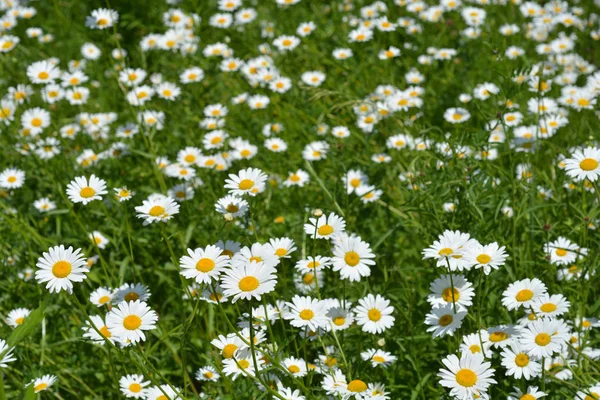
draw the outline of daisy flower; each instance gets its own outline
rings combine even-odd
[[[90,295],[89,300],[91,303],[98,307],[105,305],[110,304],[113,296],[113,291],[107,288],[101,287],[92,292]]]
[[[331,212],[328,216],[322,215],[317,219],[315,218],[309,218],[309,223],[304,224],[304,231],[309,237],[319,239],[331,239],[344,232],[346,224],[343,218],[342,218]]]
[[[86,205],[90,202],[96,200],[102,200],[101,196],[107,193],[106,188],[106,182],[92,174],[88,180],[85,176],[77,177],[68,184],[66,192],[70,200],[75,203],[82,203]]]
[[[37,378],[30,382],[27,386],[32,385],[33,385],[35,394],[40,392],[48,389],[56,382],[57,378],[56,376],[50,375],[45,375],[40,378]]]
[[[252,357],[246,358],[235,358],[225,359],[223,362],[223,368],[222,372],[227,376],[234,380],[241,376],[245,377],[249,375],[254,377],[256,372],[254,366]],[[257,363],[259,370],[264,362],[263,358],[257,358]]]
[[[283,183],[284,186],[289,187],[295,186],[304,187],[310,181],[310,177],[308,173],[303,170],[299,169],[295,172],[290,172],[287,179]]]
[[[124,301],[128,302],[132,302],[138,300],[143,301],[147,301],[150,297],[151,294],[148,287],[144,284],[138,283],[133,284],[125,283],[115,291],[112,297],[112,301],[114,304],[118,304]]]
[[[550,256],[550,262],[557,265],[562,265],[571,264],[576,261],[578,255],[587,255],[587,249],[578,247],[578,245],[563,237],[559,237],[556,241],[548,243],[544,245],[544,252]]]
[[[123,301],[111,310],[106,316],[106,321],[108,329],[119,339],[123,341],[126,340],[135,343],[146,340],[144,331],[156,329],[156,324],[158,317],[156,313],[144,302],[137,300],[132,302]]]
[[[218,280],[220,272],[225,268],[229,266],[229,256],[222,255],[222,251],[218,246],[210,245],[203,249],[199,248],[194,250],[188,248],[187,252],[190,256],[184,256],[180,258],[181,275],[188,279],[194,279],[198,283],[204,283],[209,284],[213,279]]]
[[[495,370],[491,368],[491,363],[484,361],[483,355],[479,354],[465,354],[460,359],[455,355],[450,355],[442,360],[445,368],[440,369],[438,375],[440,378],[440,384],[445,387],[450,388],[450,395],[460,399],[470,399],[481,392],[485,393],[491,384],[498,383],[492,378]]]
[[[150,196],[145,200],[144,200],[141,206],[137,206],[135,209],[138,218],[144,219],[144,226],[155,222],[165,222],[172,218],[174,215],[179,213],[180,205],[173,199],[167,196],[155,194]]]
[[[230,174],[228,179],[225,182],[225,188],[228,189],[230,194],[241,196],[248,193],[250,196],[254,196],[259,193],[263,192],[265,189],[265,183],[267,179],[267,175],[263,173],[260,169],[254,168],[250,168],[239,171],[237,174]]]
[[[544,295],[548,292],[545,284],[537,278],[529,279],[528,278],[523,280],[512,283],[508,287],[503,293],[502,304],[509,310],[515,310],[522,306],[525,308],[529,308],[539,297]]]
[[[29,309],[23,308],[16,308],[18,309],[11,310],[8,314],[6,318],[6,323],[10,326],[14,328],[18,327],[18,326],[23,324],[26,318],[31,312]]]
[[[295,327],[301,328],[305,328],[315,331],[320,328],[327,326],[328,322],[325,305],[324,303],[317,299],[313,299],[309,296],[303,297],[297,295],[293,297],[291,302],[287,302],[288,311],[282,317],[287,320],[291,320],[290,324]]]
[[[478,242],[473,240],[467,248],[465,249],[463,257],[465,263],[469,264],[477,269],[483,268],[486,275],[489,275],[492,269],[498,270],[499,266],[504,265],[505,261],[508,256],[505,252],[505,246],[499,247],[496,242],[486,245],[482,245]]]
[[[112,27],[117,21],[118,23],[119,16],[117,12],[113,10],[104,8],[100,8],[92,11],[91,15],[86,18],[85,25],[93,29],[106,29]]]
[[[270,239],[269,244],[273,247],[275,256],[279,258],[290,258],[291,253],[297,250],[297,249],[293,240],[287,237],[282,238]]]
[[[597,180],[600,174],[600,149],[593,147],[588,147],[582,150],[578,150],[573,154],[571,158],[565,160],[565,170],[568,175],[576,181],[581,181],[587,179],[593,182]]]
[[[273,291],[277,282],[276,270],[274,266],[270,266],[262,262],[257,262],[253,260],[240,267],[225,269],[221,277],[221,284],[227,297],[232,297],[233,304],[240,299],[249,300],[253,298],[260,300],[262,295]]]
[[[297,377],[302,377],[306,376],[307,372],[307,368],[306,363],[304,360],[293,357],[290,357],[283,360],[282,366],[288,370],[292,376]]]
[[[340,271],[340,275],[341,279],[348,279],[352,282],[356,282],[360,281],[361,277],[366,277],[370,276],[371,272],[370,266],[375,265],[375,256],[370,249],[370,245],[359,237],[351,237],[343,235],[336,244],[333,250],[334,257],[332,257],[333,271]]]
[[[119,202],[124,202],[130,200],[135,193],[127,188],[128,187],[122,187],[118,188],[114,188],[115,196],[116,200],[117,198]]]
[[[539,316],[553,318],[565,314],[569,309],[571,303],[562,295],[560,294],[553,295],[545,294],[536,299],[531,305],[531,309]]]
[[[197,380],[202,381],[206,381],[215,382],[219,380],[220,376],[220,375],[213,366],[207,366],[201,368],[196,372],[195,376]]]
[[[506,347],[501,354],[502,360],[502,364],[506,369],[506,376],[514,376],[515,379],[519,379],[523,378],[527,380],[533,379],[539,376],[541,372],[541,365],[534,356],[533,357],[524,350],[522,348],[518,341],[514,341],[511,345]]]
[[[467,269],[468,270],[471,264],[466,263],[463,257],[464,252],[474,241],[468,233],[462,233],[459,231],[452,231],[446,230],[431,246],[423,251],[423,259],[433,258],[437,261],[436,265],[439,267],[443,267],[448,268],[452,271]]]
[[[24,184],[25,180],[25,172],[21,170],[13,168],[6,168],[0,175],[0,187],[7,189],[11,189],[20,188]]]
[[[128,398],[145,398],[145,388],[151,383],[148,381],[144,381],[144,377],[141,375],[133,375],[126,375],[121,377],[119,381],[120,389],[123,394]]]
[[[363,332],[368,332],[372,334],[379,334],[386,330],[394,325],[395,317],[393,317],[394,307],[390,306],[390,301],[378,294],[375,296],[368,294],[367,296],[359,300],[359,305],[353,309],[356,316],[357,324],[361,326]]]
[[[373,348],[368,350],[360,353],[361,357],[364,361],[369,361],[374,369],[379,366],[386,368],[397,360],[397,357],[388,352],[380,349],[375,349]]]
[[[513,326],[509,325],[501,325],[499,326],[491,327],[487,329],[489,335],[488,339],[491,344],[494,348],[504,348],[514,342],[514,337],[518,332],[517,328]]]
[[[72,282],[81,282],[86,279],[87,267],[87,262],[80,253],[82,249],[73,250],[73,246],[65,249],[64,245],[52,247],[39,258],[36,265],[38,269],[35,274],[36,280],[40,283],[46,283],[46,288],[53,292],[59,293],[62,290],[66,290],[71,294],[73,286]]]
[[[472,305],[472,298],[474,297],[475,293],[471,283],[462,275],[453,275],[451,280],[451,275],[442,275],[442,276],[433,281],[430,285],[431,294],[427,296],[427,300],[432,306],[450,304],[454,304],[465,308]]]
[[[428,332],[432,332],[433,338],[440,337],[447,335],[452,336],[456,330],[460,328],[463,320],[468,312],[458,309],[456,313],[454,312],[454,308],[451,303],[432,308],[431,313],[426,315],[425,324],[430,326],[427,329]]]

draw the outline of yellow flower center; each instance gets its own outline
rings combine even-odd
[[[561,248],[557,249],[556,250],[555,252],[557,256],[562,257],[566,256],[567,254],[567,250],[563,249],[559,249]]]
[[[352,267],[356,266],[360,261],[360,257],[356,252],[353,251],[347,252],[344,257],[344,262],[345,260],[346,264]]]
[[[242,179],[244,180],[240,181],[239,186],[238,186],[240,190],[247,190],[251,189],[254,185],[254,181],[253,181],[249,179]]]
[[[138,300],[139,299],[139,295],[136,292],[132,291],[128,293],[123,297],[125,301],[129,302]]]
[[[287,255],[287,250],[284,248],[279,248],[275,250],[275,255],[279,257],[282,257]]]
[[[239,211],[239,209],[236,205],[232,204],[230,204],[226,207],[226,211],[230,213],[235,213]]]
[[[300,318],[304,320],[310,320],[314,317],[314,313],[312,310],[308,309],[303,309],[299,314]]]
[[[522,302],[528,301],[528,300],[532,299],[534,294],[533,291],[532,291],[528,289],[524,289],[520,291],[519,291],[515,297],[517,301]]]
[[[300,368],[296,365],[291,365],[286,369],[289,369],[287,370],[293,374],[297,374],[296,373],[300,372]]]
[[[165,208],[159,205],[154,205],[149,211],[149,215],[153,217],[157,217],[165,213]]]
[[[48,386],[48,384],[44,383],[40,383],[34,387],[34,391],[37,392],[41,391],[47,388]]]
[[[600,163],[596,160],[591,158],[586,158],[580,162],[580,168],[585,171],[591,171],[597,169]]]
[[[100,305],[101,304],[104,304],[110,301],[110,297],[105,295],[105,296],[100,297],[98,301]]]
[[[246,276],[240,280],[238,285],[239,289],[245,292],[249,292],[254,290],[258,288],[259,284],[259,283],[258,279],[252,276]]]
[[[481,352],[481,348],[480,346],[475,344],[470,346],[469,349],[471,352],[473,354]]]
[[[486,264],[490,262],[491,261],[491,257],[489,255],[485,254],[481,254],[477,256],[476,260],[481,264]]]
[[[345,323],[345,318],[340,316],[333,318],[333,323],[337,326],[343,326]]]
[[[128,330],[135,330],[139,328],[141,326],[142,322],[141,318],[139,316],[135,315],[131,314],[133,315],[128,315],[123,321],[123,326]]]
[[[450,287],[445,289],[442,293],[442,297],[444,301],[449,302],[454,302],[458,301],[460,297],[460,292],[455,288],[453,289]]]
[[[489,340],[493,342],[500,342],[505,340],[509,337],[508,336],[505,332],[499,331],[498,332],[494,332],[491,334],[490,335]]]
[[[227,359],[231,359],[238,348],[237,345],[233,344],[228,344],[226,345],[225,345],[222,351],[222,355]]]
[[[473,370],[464,368],[466,369],[464,369],[459,370],[456,374],[456,380],[459,385],[466,387],[471,387],[475,385],[477,381],[477,376],[475,372]]]
[[[208,258],[203,258],[198,261],[196,265],[196,269],[201,272],[205,273],[209,272],[214,269],[215,265],[215,263],[212,259]]]
[[[368,311],[368,316],[369,320],[376,322],[380,320],[382,316],[381,311],[375,308],[373,308]]]
[[[332,226],[327,224],[323,224],[325,225],[320,226],[317,231],[319,235],[326,236],[332,234],[334,230]]]
[[[213,373],[209,371],[208,371],[204,373],[203,376],[208,379],[211,379],[213,377]]]
[[[519,400],[536,400],[536,397],[528,393],[521,396]]]
[[[44,80],[49,78],[49,74],[45,71],[43,71],[38,74],[38,78]]]
[[[446,326],[450,325],[453,321],[453,316],[449,314],[447,314],[440,317],[439,321],[439,325],[442,326]]]
[[[108,20],[105,18],[101,18],[97,21],[97,25],[100,26],[106,26],[108,24]]]
[[[100,330],[99,328],[100,333],[106,338],[110,338],[112,335],[107,326],[103,326]]]
[[[64,278],[68,276],[71,272],[72,268],[72,264],[66,261],[58,261],[53,265],[52,270],[53,275],[58,278]]]
[[[454,253],[454,250],[450,248],[444,248],[440,250],[438,254],[442,256],[449,256]]]
[[[541,311],[545,312],[546,313],[554,312],[557,308],[557,307],[555,304],[551,303],[545,303],[540,307]]]
[[[16,319],[15,322],[18,325],[22,325],[24,321],[24,317],[20,317]]]
[[[194,155],[190,154],[189,154],[187,155],[186,155],[184,159],[187,163],[191,163],[195,162],[196,158]]]
[[[40,127],[42,125],[42,121],[41,119],[36,117],[32,119],[31,124],[36,127]]]
[[[582,99],[584,98],[580,99],[577,102],[579,106],[589,106],[590,103],[588,99]]]
[[[9,176],[7,180],[8,180],[9,183],[13,183],[17,181],[17,178],[14,176]]]
[[[515,364],[520,367],[524,367],[528,365],[529,363],[529,357],[528,355],[524,353],[521,353],[517,355],[515,359]]]
[[[80,196],[84,198],[89,198],[93,197],[96,193],[94,189],[88,186],[83,188],[80,191]]]
[[[348,384],[347,389],[351,392],[358,393],[363,392],[367,390],[367,384],[361,380],[353,380]]]
[[[142,386],[138,383],[134,383],[129,386],[129,390],[132,392],[137,393],[141,392],[142,388]]]
[[[548,345],[551,341],[551,336],[546,333],[538,333],[540,334],[536,335],[535,340],[536,344],[540,346],[544,346]]]

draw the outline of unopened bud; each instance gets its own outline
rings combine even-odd
[[[234,218],[232,214],[231,213],[227,213],[223,215],[224,219],[229,222],[233,221]]]
[[[312,215],[317,218],[323,215],[323,211],[322,210],[317,208],[312,211]]]

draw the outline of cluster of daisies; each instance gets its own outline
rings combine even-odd
[[[574,376],[570,366],[576,364],[577,357],[586,357],[590,360],[600,360],[600,349],[591,348],[586,332],[600,325],[597,319],[578,316],[571,320],[564,320],[571,304],[562,294],[549,294],[546,284],[536,278],[512,282],[502,294],[502,305],[509,311],[521,310],[522,315],[515,324],[505,324],[480,329],[473,333],[463,334],[458,356],[452,353],[442,360],[444,367],[439,371],[440,384],[450,389],[450,395],[457,399],[490,398],[486,391],[501,377],[492,366],[496,363],[503,368],[505,376],[528,381],[550,379],[543,377],[543,372],[560,380],[568,380]],[[437,266],[446,269],[447,273],[431,283],[431,293],[427,299],[433,308],[425,321],[434,338],[453,335],[461,329],[475,296],[474,287],[463,274],[475,267],[486,275],[504,265],[507,255],[496,243],[483,246],[468,234],[457,231],[445,231],[431,246],[423,251],[424,259],[434,258]],[[587,250],[562,237],[543,246],[551,263],[559,265],[568,265],[587,254]],[[516,387],[511,399],[537,399],[549,394],[539,390],[539,386],[528,386],[526,390]],[[478,288],[480,298],[484,292],[480,282]],[[477,325],[481,326],[480,314],[476,316]],[[585,390],[580,393],[583,398],[589,394]]]
[[[351,223],[334,199],[336,213],[307,208],[304,223],[295,227],[302,244],[282,234],[261,243],[254,218],[256,199],[282,189],[293,197],[318,184],[327,192],[315,169],[329,159],[343,158],[344,145],[358,137],[373,168],[419,157],[424,151],[434,155],[430,171],[418,171],[412,162],[397,177],[410,192],[428,187],[431,175],[452,167],[455,159],[473,161],[472,177],[481,176],[495,188],[501,188],[506,175],[492,177],[485,167],[515,156],[515,179],[546,201],[557,194],[538,182],[531,156],[570,129],[583,129],[578,122],[597,111],[600,92],[600,70],[580,53],[586,36],[600,41],[600,17],[566,1],[476,0],[405,1],[363,3],[344,0],[319,9],[329,20],[341,12],[341,26],[334,29],[312,11],[299,22],[288,17],[302,0],[272,0],[285,24],[276,24],[259,16],[263,1],[211,0],[210,16],[179,9],[178,0],[166,0],[170,8],[159,15],[163,24],[129,49],[123,45],[118,11],[106,8],[93,9],[81,23],[92,31],[91,40],[78,45],[78,59],[49,58],[53,34],[33,25],[20,29],[39,13],[24,0],[0,0],[0,52],[9,72],[12,58],[33,56],[35,61],[23,62],[23,80],[9,83],[0,100],[0,127],[10,140],[10,149],[31,171],[8,156],[0,174],[0,197],[17,203],[29,184],[52,183],[33,199],[33,207],[49,219],[65,211],[85,229],[79,218],[87,213],[129,212],[130,200],[143,195],[132,209],[150,233],[162,232],[182,283],[182,299],[216,310],[228,324],[228,333],[217,332],[210,343],[218,356],[198,368],[195,377],[205,388],[244,379],[268,396],[285,400],[305,400],[318,396],[348,400],[385,400],[397,396],[367,369],[386,369],[399,358],[387,350],[385,337],[396,324],[397,298],[370,285],[378,262],[371,244],[349,230]],[[447,230],[422,253],[424,260],[432,259],[445,272],[431,283],[427,302],[431,307],[422,327],[437,341],[455,337],[458,343],[442,361],[438,382],[457,400],[489,399],[490,387],[506,377],[522,382],[508,395],[508,400],[534,400],[552,394],[546,383],[576,379],[574,369],[582,360],[598,363],[600,351],[592,346],[591,330],[600,324],[535,276],[512,281],[502,294],[501,304],[516,319],[486,327],[481,312],[487,276],[493,279],[510,255],[498,243],[482,244],[465,232]],[[34,266],[17,272],[22,281],[35,280],[53,295],[93,287],[85,305],[78,304],[82,313],[81,336],[90,343],[117,351],[145,354],[141,346],[158,327],[160,305],[142,282],[109,285],[88,277],[94,264],[110,280],[111,265],[102,257],[122,242],[97,230],[86,231],[85,239],[97,255],[84,257],[84,249],[59,245],[48,248]],[[512,71],[505,75],[493,71],[464,86],[437,115],[430,115],[440,91],[440,70],[452,71],[482,52],[475,46],[497,32],[504,41],[493,52],[494,62]],[[564,191],[582,189],[599,195],[600,145],[593,135],[583,144],[558,148],[551,164],[565,173]],[[190,212],[210,213],[256,237],[241,243],[219,234],[176,258],[165,229],[183,227]],[[308,96],[315,101],[338,94],[338,75],[373,59],[382,78],[366,82],[366,90],[315,118],[286,100]],[[559,235],[541,248],[558,281],[589,282],[595,273],[587,267],[592,250]],[[184,400],[185,390],[152,372],[130,369],[114,384],[127,399]],[[383,202],[385,182],[375,180],[366,163],[355,162],[334,178],[346,196],[372,207]],[[129,189],[120,177],[96,170],[130,160],[144,164],[156,182]],[[318,66],[302,58],[320,33],[335,39]],[[430,43],[428,33],[446,25],[457,27],[457,46]],[[34,311],[18,306],[2,317],[11,329],[22,331]],[[599,398],[600,383],[577,380],[576,400]],[[0,370],[18,360],[10,338],[0,340]],[[59,377],[39,374],[26,384],[37,393],[51,388]],[[180,137],[176,111],[189,106],[184,145],[173,146],[170,139]],[[284,116],[291,108],[312,127],[298,136],[297,127]],[[58,157],[70,167],[91,173],[71,172],[68,184],[54,167]],[[214,181],[225,182],[208,210],[199,200],[208,198]],[[258,129],[241,117],[249,132],[239,133],[240,114],[261,120]],[[282,295],[276,289],[288,275],[296,292]],[[481,144],[472,144],[470,124],[483,133]],[[247,35],[261,38],[256,47],[238,45]],[[101,105],[110,82],[113,112]],[[164,67],[161,56],[181,60],[172,71]],[[349,348],[360,339],[374,340],[359,352]],[[8,269],[23,260],[15,253],[3,262]],[[223,94],[211,104],[203,97],[213,90]],[[513,206],[508,199],[501,214],[513,218]],[[452,198],[442,206],[450,214],[458,208]],[[511,16],[499,26],[494,25],[498,13]],[[276,342],[275,329],[283,329],[285,340]],[[8,216],[18,214],[17,208],[2,207]],[[349,121],[336,111],[348,107]],[[346,297],[346,288],[365,288]],[[224,307],[240,314],[232,321]],[[331,294],[332,281],[344,288]],[[426,125],[439,116],[440,127]],[[295,152],[304,166],[293,165]],[[400,34],[403,45],[392,45]],[[286,167],[281,176],[278,162]]]

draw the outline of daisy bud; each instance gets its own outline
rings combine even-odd
[[[232,214],[231,213],[227,213],[223,215],[223,216],[226,221],[230,222],[234,219]]]
[[[315,217],[319,217],[323,215],[323,211],[320,209],[315,209],[312,211],[312,215]]]

